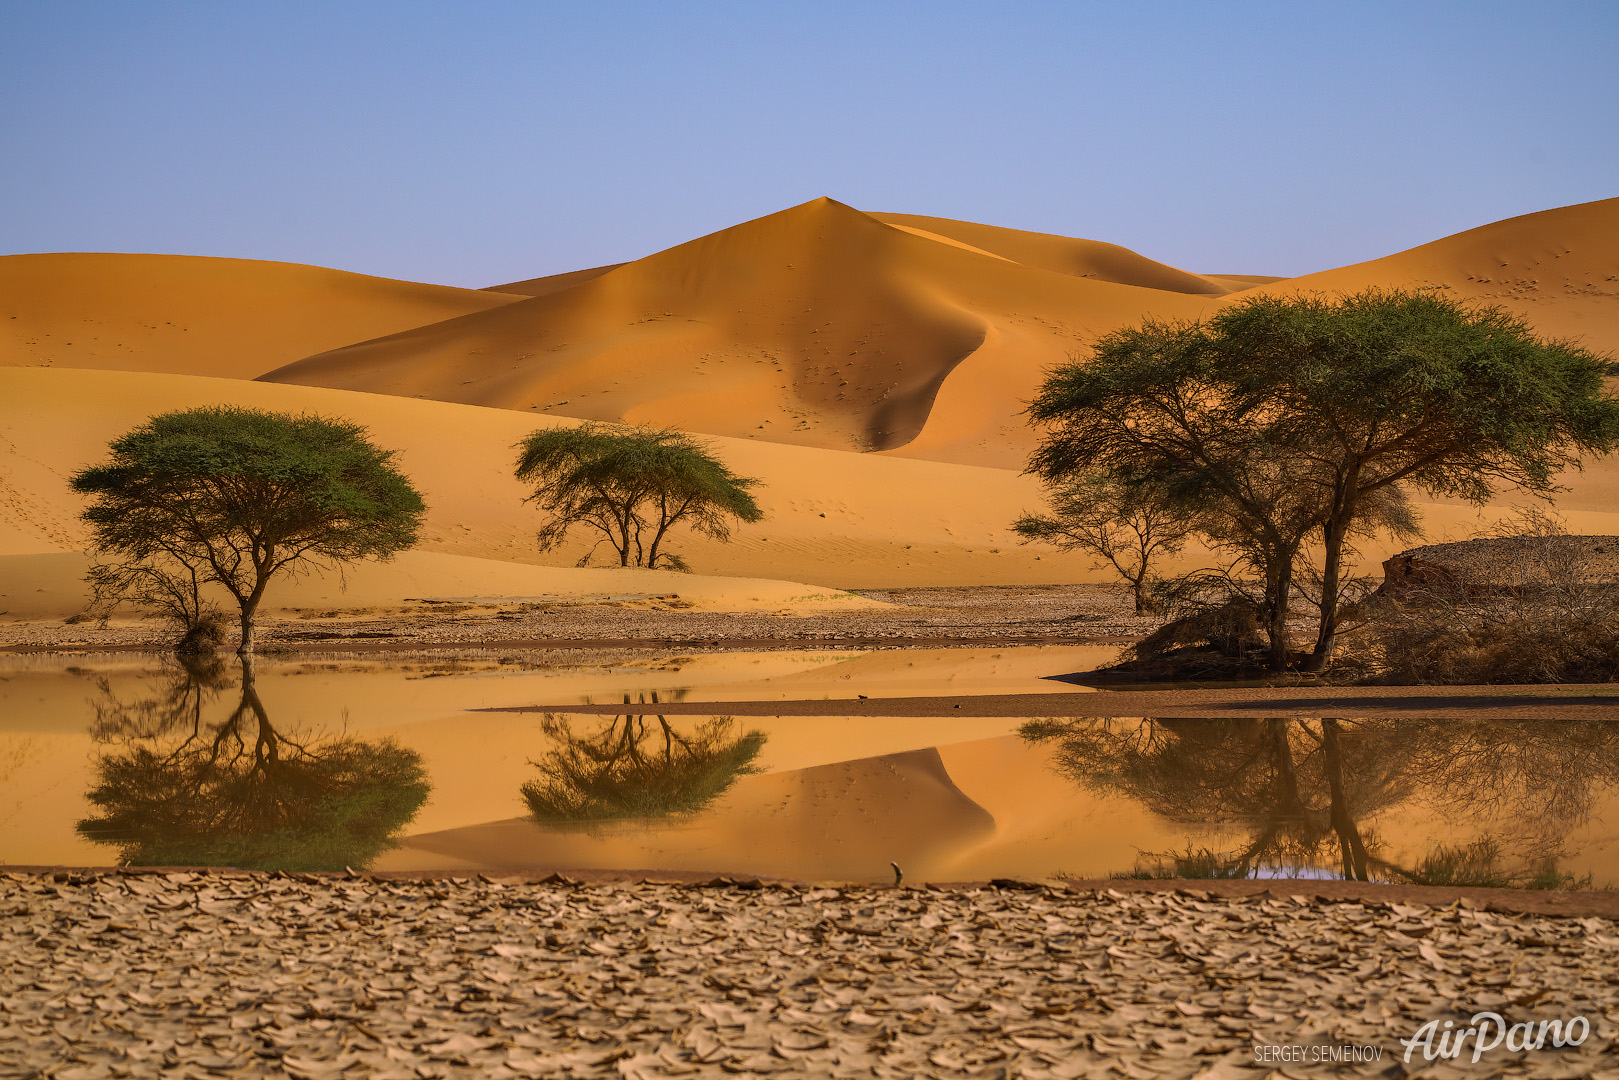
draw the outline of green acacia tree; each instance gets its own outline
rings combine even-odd
[[[756,479],[738,476],[697,441],[678,431],[588,423],[533,432],[520,442],[515,477],[535,487],[529,499],[553,516],[536,536],[542,551],[560,545],[574,526],[581,525],[599,535],[597,543],[578,563],[585,566],[600,543],[610,544],[621,566],[686,569],[684,561],[663,547],[672,528],[682,524],[721,542],[729,538],[731,520],[753,523],[764,517],[751,492],[761,483]]]
[[[73,490],[92,499],[82,516],[92,531],[94,553],[129,566],[178,575],[176,568],[223,587],[239,605],[241,632],[240,653],[253,652],[255,616],[269,584],[277,574],[371,558],[384,560],[415,544],[426,508],[420,495],[393,463],[395,454],[371,444],[363,427],[343,420],[219,406],[159,414],[111,443],[111,461],[84,469],[71,478]]]
[[[1043,434],[1029,469],[1050,483],[1099,474],[1160,495],[1198,519],[1206,539],[1243,553],[1265,582],[1264,610],[1274,669],[1290,662],[1286,618],[1299,559],[1308,545],[1318,545],[1322,562],[1320,620],[1306,669],[1325,668],[1335,647],[1346,544],[1380,515],[1400,507],[1402,489],[1484,503],[1505,483],[1544,497],[1557,491],[1556,474],[1589,454],[1611,452],[1619,438],[1619,403],[1602,389],[1608,362],[1571,343],[1540,340],[1523,321],[1499,309],[1470,307],[1431,291],[1372,291],[1346,297],[1259,297],[1238,302],[1203,324],[1147,324],[1118,330],[1097,342],[1092,358],[1053,371],[1028,412]]]

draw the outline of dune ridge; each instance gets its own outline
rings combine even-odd
[[[1082,353],[1087,342],[1127,322],[1200,318],[1244,297],[1268,293],[1356,291],[1370,286],[1441,287],[1466,300],[1504,304],[1550,336],[1573,338],[1603,353],[1619,346],[1619,199],[1512,218],[1366,263],[1297,278],[1187,272],[1112,244],[919,215],[862,212],[826,197],[705,236],[636,261],[498,286],[532,298],[310,356],[262,376],[267,379],[591,419],[674,426],[703,433],[1003,468],[1021,467],[1034,441],[1020,413],[1049,368]]]
[[[59,253],[0,256],[0,365],[70,367],[201,375],[249,379],[316,350],[514,302],[520,296],[388,279],[299,264],[193,256],[93,253]]]
[[[1619,358],[1619,197],[1532,213],[1488,224],[1375,260],[1256,286],[1253,293],[1271,294],[1356,292],[1375,287],[1438,288],[1453,298],[1479,304],[1500,306],[1525,319],[1542,336],[1572,340],[1601,355]]]
[[[1032,385],[1044,367],[1061,360],[1088,334],[1109,329],[1123,317],[1186,315],[1201,310],[1202,297],[1135,284],[1153,277],[1195,279],[1110,245],[1065,241],[1077,253],[1058,271],[1058,254],[1046,253],[1043,264],[1015,261],[1024,249],[1063,249],[1063,239],[989,229],[1009,254],[945,236],[936,219],[922,219],[934,228],[892,225],[825,197],[706,236],[520,302],[313,356],[263,376],[265,380],[337,387],[595,419],[671,425],[706,433],[849,450],[890,450],[914,444],[937,412],[937,395],[965,364],[1008,385]],[[951,406],[944,436],[926,441],[936,459],[1008,466],[1023,450],[1007,451],[1002,393],[990,410]],[[1080,276],[1080,268],[1108,265],[1113,278]]]

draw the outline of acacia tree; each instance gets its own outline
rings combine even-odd
[[[1346,542],[1368,502],[1399,485],[1482,505],[1504,484],[1544,497],[1558,491],[1556,473],[1580,465],[1580,455],[1609,453],[1619,439],[1619,403],[1603,391],[1608,362],[1577,345],[1538,339],[1526,322],[1498,308],[1473,309],[1434,292],[1372,291],[1333,300],[1316,297],[1257,297],[1223,311],[1210,321],[1213,362],[1250,425],[1260,427],[1302,464],[1296,474],[1317,500],[1323,565],[1321,617],[1307,670],[1321,670],[1331,658],[1339,623],[1337,605]]]
[[[363,427],[347,421],[220,406],[161,414],[110,443],[111,461],[82,470],[71,479],[72,489],[93,499],[82,516],[92,530],[94,551],[134,569],[147,566],[160,576],[179,566],[225,588],[240,610],[241,654],[253,652],[255,616],[270,581],[279,573],[367,558],[386,559],[415,543],[426,508],[419,494],[393,464],[395,454],[371,444]],[[149,582],[153,576],[135,573],[131,580]]]
[[[1048,488],[1049,514],[1026,513],[1010,526],[1023,542],[1037,541],[1053,544],[1061,550],[1083,552],[1111,565],[1130,587],[1137,615],[1155,613],[1159,607],[1150,594],[1153,567],[1160,557],[1177,553],[1194,527],[1193,522],[1166,500],[1107,478],[1085,477]]]
[[[579,426],[536,431],[520,442],[515,476],[535,486],[529,498],[553,517],[536,535],[541,551],[559,546],[573,527],[581,524],[601,537],[578,563],[585,566],[601,543],[609,543],[622,566],[687,569],[683,560],[662,547],[671,529],[680,523],[716,540],[729,540],[731,519],[752,523],[764,517],[751,492],[761,481],[736,475],[697,441],[681,432],[588,423]]]
[[[1609,453],[1619,438],[1619,404],[1602,390],[1606,362],[1576,345],[1538,340],[1523,321],[1497,309],[1473,309],[1432,292],[1373,291],[1334,300],[1306,297],[1258,297],[1239,302],[1204,324],[1145,324],[1116,331],[1097,342],[1092,358],[1053,371],[1028,412],[1044,434],[1029,469],[1050,483],[1099,474],[1161,497],[1197,517],[1199,533],[1243,556],[1264,581],[1263,608],[1273,669],[1290,662],[1286,621],[1298,561],[1307,544],[1319,544],[1323,566],[1318,631],[1305,667],[1318,671],[1330,661],[1339,625],[1338,603],[1346,543],[1380,514],[1404,513],[1401,487],[1483,503],[1504,482],[1544,496],[1556,491],[1556,472],[1579,463],[1580,453]]]

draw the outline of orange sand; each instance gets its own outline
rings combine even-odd
[[[767,519],[724,546],[692,538],[678,545],[700,573],[837,587],[1108,580],[1083,558],[1018,545],[1005,525],[1040,501],[1038,487],[1018,473],[1033,440],[1019,412],[1049,366],[1077,353],[1090,338],[1141,317],[1195,318],[1250,292],[1434,285],[1520,312],[1545,334],[1573,336],[1600,350],[1619,348],[1619,199],[1501,221],[1372,262],[1293,279],[1184,272],[1111,244],[926,217],[868,213],[822,198],[631,262],[477,290],[443,288],[286,264],[164,256],[68,254],[0,258],[0,362],[0,457],[0,606],[63,615],[78,564],[42,558],[79,551],[86,540],[65,477],[102,454],[106,441],[155,412],[216,402],[351,416],[396,449],[433,508],[421,553],[485,561],[481,568],[414,558],[361,577],[380,598],[406,589],[444,595],[483,590],[504,564],[572,567],[584,546],[541,555],[531,543],[538,518],[509,474],[513,442],[536,427],[592,418],[673,424],[714,436],[714,449],[740,472],[761,478]],[[1560,504],[1579,531],[1619,533],[1619,470],[1601,461],[1575,477]],[[1427,507],[1430,538],[1460,538],[1480,522],[1470,507]],[[1393,545],[1371,544],[1364,555],[1372,568]]]

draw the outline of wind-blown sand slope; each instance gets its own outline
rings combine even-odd
[[[430,507],[422,552],[572,568],[585,543],[541,556],[532,542],[542,516],[522,501],[528,491],[511,477],[515,441],[536,428],[577,422],[477,407],[315,388],[173,375],[28,368],[0,369],[0,557],[80,551],[88,538],[77,518],[83,502],[68,489],[67,476],[104,456],[108,441],[158,412],[216,403],[348,417],[367,426],[378,444],[400,450],[399,464],[422,491]],[[740,527],[729,545],[683,534],[674,545],[699,573],[807,582],[835,587],[1099,580],[1081,561],[1017,545],[1005,526],[1039,498],[1033,481],[1007,471],[715,437],[713,447],[737,472],[762,478],[763,524]],[[670,592],[679,591],[682,575],[666,574]],[[466,588],[446,584],[437,595],[461,595]],[[534,585],[512,583],[512,594],[534,591]]]
[[[1231,287],[1211,278],[1193,274],[1146,258],[1133,251],[1114,244],[933,217],[888,213],[873,213],[869,216],[914,234],[994,255],[1026,266],[1074,276],[1179,293],[1214,296],[1231,291]]]
[[[643,422],[781,443],[857,450],[902,448],[906,456],[1020,468],[1029,439],[1016,414],[1046,367],[1063,360],[1090,336],[1146,315],[1168,318],[1199,314],[1221,287],[1108,245],[994,229],[986,240],[1011,256],[943,235],[948,224],[926,219],[934,231],[892,225],[829,199],[819,199],[590,276],[575,285],[549,278],[507,287],[542,292],[532,299],[314,356],[263,376],[270,381],[337,387],[595,419]]]
[[[1572,339],[1597,353],[1619,358],[1619,197],[1544,211],[1499,221],[1376,260],[1258,286],[1254,293],[1355,292],[1374,287],[1441,287],[1454,298],[1505,308],[1524,318],[1543,336]]]
[[[194,374],[249,379],[315,351],[513,302],[519,296],[386,279],[298,264],[168,255],[63,253],[0,256],[0,365],[51,366]]]
[[[1619,349],[1619,199],[1512,218],[1375,261],[1294,279],[1188,273],[1111,244],[915,215],[864,213],[824,198],[629,263],[498,286],[533,298],[309,357],[266,375],[265,379],[470,403],[554,415],[671,425],[703,433],[1005,468],[1020,468],[1034,442],[1020,412],[1050,367],[1080,353],[1093,338],[1141,318],[1194,319],[1253,293],[1439,285],[1468,300],[1505,305],[1547,335],[1574,338],[1603,353]]]
[[[578,422],[501,410],[326,389],[178,375],[0,367],[0,592],[31,617],[53,613],[19,597],[43,589],[52,596],[71,594],[83,566],[58,556],[82,551],[88,538],[78,518],[83,502],[67,488],[71,473],[103,457],[108,441],[159,412],[219,403],[347,417],[367,426],[377,443],[400,451],[399,464],[422,491],[430,509],[419,552],[392,568],[360,576],[357,591],[341,602],[326,581],[276,603],[362,606],[410,596],[532,595],[552,588],[521,574],[502,582],[500,567],[514,563],[571,568],[587,546],[582,542],[542,555],[532,541],[542,517],[522,501],[527,492],[510,474],[514,442],[534,428]],[[1005,528],[1021,511],[1039,505],[1037,484],[1013,471],[718,437],[709,439],[716,453],[740,473],[761,478],[764,523],[740,527],[729,545],[682,533],[675,545],[699,574],[796,582],[831,588],[1112,581],[1083,557],[1018,545]],[[1601,462],[1568,479],[1573,489],[1558,502],[1578,532],[1619,535],[1619,466]],[[1460,538],[1475,521],[1470,507],[1424,506],[1432,539]],[[557,582],[556,592],[661,591],[643,582],[622,585],[603,579],[598,587]],[[741,608],[752,608],[810,595],[745,588]],[[686,589],[684,575],[655,574],[672,594]],[[1372,568],[1393,549],[1368,544],[1364,559]],[[435,562],[424,555],[463,557],[470,562]]]

